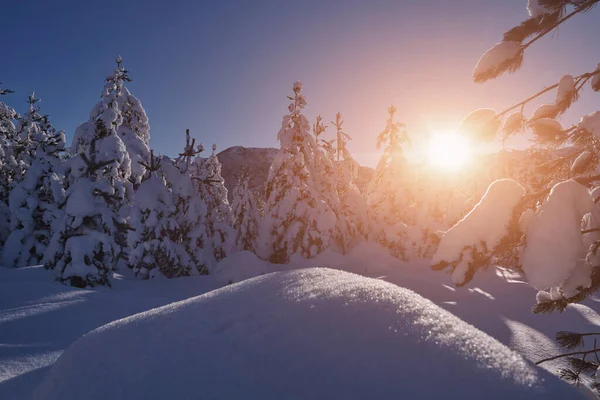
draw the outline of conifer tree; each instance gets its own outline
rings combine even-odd
[[[21,150],[21,159],[27,157],[28,168],[21,179],[11,191],[9,198],[9,205],[12,217],[11,222],[11,233],[6,242],[3,258],[3,264],[7,266],[20,266],[36,265],[41,263],[52,234],[52,227],[60,218],[59,204],[64,200],[63,176],[63,161],[62,156],[65,146],[65,136],[63,131],[56,132],[48,120],[47,116],[40,115],[36,100],[32,93],[29,100],[30,110],[22,117],[20,133],[22,136],[19,144],[27,143],[27,148]]]
[[[12,178],[12,172],[14,167],[12,153],[12,142],[15,132],[15,128],[14,121],[18,116],[14,109],[0,101],[0,246],[3,247],[4,243],[10,232],[10,214],[8,206],[8,200]],[[0,88],[0,96],[6,95],[14,92],[11,90]]]
[[[297,254],[306,258],[312,258],[329,246],[334,236],[336,221],[336,216],[318,191],[314,176],[316,143],[310,132],[310,124],[302,112],[307,103],[302,93],[302,83],[298,81],[293,84],[294,97],[288,97],[291,101],[288,107],[289,114],[285,115],[278,136],[280,143],[280,149],[270,167],[266,187],[265,217],[261,226],[259,244],[260,256],[275,263],[287,263],[292,255]]]
[[[204,150],[201,144],[196,147],[195,140],[191,138],[189,130],[186,130],[186,144],[183,151],[175,161],[166,157],[161,158],[160,171],[166,179],[172,195],[172,202],[175,207],[175,216],[176,228],[168,232],[171,241],[181,246],[185,254],[181,255],[180,259],[182,270],[189,271],[189,275],[208,274],[208,267],[205,262],[202,246],[206,230],[205,226],[207,210],[206,205],[200,197],[192,176],[194,164],[192,160]]]
[[[341,113],[336,113],[336,120],[332,123],[336,129],[335,152],[337,169],[336,178],[337,178],[336,187],[343,217],[339,219],[345,223],[343,231],[344,248],[349,249],[354,246],[357,242],[366,237],[368,233],[367,209],[365,196],[362,195],[354,182],[355,175],[359,165],[352,157],[350,153],[347,149],[347,141],[352,139],[343,129],[343,122]]]
[[[159,273],[168,278],[191,275],[194,268],[189,253],[185,251],[184,244],[175,242],[171,239],[179,228],[176,220],[177,214],[177,209],[173,201],[172,193],[160,171],[161,161],[151,153],[149,163],[144,165],[146,173],[135,194],[132,206],[131,221],[132,228],[128,236],[128,242],[132,249],[129,255],[129,264],[139,278],[148,279]]]
[[[216,145],[213,145],[211,155],[206,159],[196,158],[195,163],[195,171],[193,177],[196,183],[200,198],[206,206],[205,233],[199,240],[199,248],[204,249],[202,258],[209,271],[215,266],[217,262],[226,257],[231,251],[234,245],[235,235],[232,227],[233,219],[231,207],[228,201],[224,180],[221,175],[222,166],[216,154]]]
[[[389,247],[393,254],[399,257],[405,257],[405,239],[406,227],[409,217],[408,207],[411,201],[411,196],[409,182],[409,171],[407,161],[404,155],[402,146],[410,141],[404,125],[393,120],[397,109],[392,105],[388,110],[389,116],[385,130],[380,133],[377,140],[377,147],[385,146],[383,155],[377,166],[373,177],[368,187],[367,199],[369,219],[375,239]]]
[[[246,171],[242,171],[238,179],[237,185],[234,190],[232,206],[233,214],[233,226],[236,236],[236,249],[241,250],[256,252],[258,239],[260,216],[257,202],[254,194],[249,187],[249,177]]]
[[[129,156],[124,145],[117,132],[122,122],[122,116],[118,106],[118,87],[107,83],[107,92],[90,113],[90,120],[76,128],[76,138],[71,148],[72,157],[68,162],[65,180],[66,186],[65,200],[61,205],[61,209],[64,214],[60,223],[56,224],[50,244],[45,255],[46,266],[57,270],[57,279],[81,287],[97,285],[109,285],[113,270],[117,269],[119,261],[126,258],[126,221],[122,214],[123,205],[130,203],[132,188],[129,180],[131,172]]]

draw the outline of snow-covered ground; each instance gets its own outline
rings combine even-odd
[[[277,271],[281,267],[266,263],[247,252],[224,259],[211,276],[144,281],[118,277],[112,289],[79,290],[56,283],[51,272],[38,267],[15,269],[0,268],[0,399],[29,399],[37,389],[38,398],[82,398],[79,387],[97,386],[94,393],[107,393],[124,398],[143,398],[144,389],[161,398],[158,385],[181,368],[181,385],[197,390],[194,395],[240,394],[253,388],[258,397],[289,397],[293,392],[307,399],[320,392],[324,397],[365,396],[376,398],[402,391],[434,395],[441,385],[445,394],[472,387],[475,392],[461,392],[464,398],[479,398],[477,391],[487,387],[486,396],[533,398],[535,393],[518,383],[519,379],[531,379],[531,383],[550,390],[556,398],[578,398],[570,388],[536,369],[530,370],[514,360],[485,372],[475,368],[492,361],[484,356],[490,347],[507,356],[506,349],[415,295],[384,282],[411,289],[533,361],[561,351],[552,339],[558,330],[588,331],[600,324],[600,300],[595,297],[580,305],[572,305],[562,314],[534,315],[528,310],[535,301],[535,290],[507,272],[492,270],[479,274],[468,286],[455,290],[448,275],[430,270],[426,262],[404,265],[373,244],[362,244],[345,257],[327,251],[313,260],[293,260],[283,272],[213,291],[218,288],[259,274]],[[367,280],[322,269],[296,272],[292,269],[321,266],[352,272],[376,279]],[[206,293],[210,294],[117,322],[112,321]],[[82,339],[52,368],[61,353],[83,335],[110,322],[111,324]],[[460,346],[469,336],[482,345],[465,352]],[[450,387],[449,373],[455,370],[464,376]],[[74,397],[58,397],[66,387]],[[549,363],[542,366],[554,371],[558,364]],[[435,331],[444,323],[447,335]],[[207,378],[217,382],[208,388]],[[118,392],[126,387],[137,392]],[[135,385],[136,379],[144,380],[144,384]],[[260,359],[269,367],[260,368]],[[475,384],[480,379],[488,384]],[[267,380],[267,373],[276,375]]]

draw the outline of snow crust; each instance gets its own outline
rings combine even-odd
[[[83,392],[87,399],[111,399],[284,398],[288,399],[371,398],[406,398],[433,399],[446,398],[527,399],[578,399],[577,392],[566,384],[535,368],[499,342],[413,292],[382,281],[326,269],[317,268],[271,274],[110,323],[82,337],[62,354],[35,392],[33,399],[58,400],[80,399]]]

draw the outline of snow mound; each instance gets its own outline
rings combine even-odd
[[[494,339],[411,291],[382,281],[328,269],[317,268],[274,273],[236,284],[193,298],[110,323],[82,337],[65,351],[35,391],[34,399],[56,400],[85,399],[231,399],[235,398],[280,399],[380,398],[433,399],[445,398],[528,399],[576,399],[578,393],[566,384],[527,363],[524,359]]]

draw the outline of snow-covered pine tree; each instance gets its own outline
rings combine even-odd
[[[146,279],[154,277],[158,274],[170,278],[191,275],[193,267],[190,254],[186,250],[184,244],[173,241],[174,234],[179,228],[176,220],[177,216],[177,208],[173,201],[172,193],[160,171],[160,161],[151,151],[149,163],[144,165],[146,173],[134,196],[131,215],[131,230],[128,236],[128,242],[131,248],[129,255],[129,265],[139,277]]]
[[[557,120],[578,98],[583,87],[589,87],[596,92],[600,91],[600,64],[591,71],[577,76],[565,75],[556,83],[498,113],[492,112],[486,123],[480,126],[480,130],[496,133],[498,126],[503,136],[525,131],[532,132],[538,144],[549,150],[550,159],[538,166],[537,174],[542,176],[545,182],[540,190],[528,194],[523,186],[511,180],[500,180],[491,184],[483,198],[468,215],[444,235],[432,262],[435,269],[450,268],[454,282],[459,286],[469,282],[480,269],[490,265],[503,265],[524,273],[530,285],[539,290],[533,311],[537,313],[565,309],[569,304],[582,301],[600,289],[600,209],[597,203],[600,193],[598,160],[600,145],[600,111],[584,115],[577,124],[566,128]],[[505,33],[502,41],[490,49],[481,57],[474,70],[473,77],[476,82],[482,82],[519,69],[523,61],[525,51],[534,43],[569,20],[589,11],[600,2],[596,0],[571,1],[561,0],[528,0],[529,18]],[[571,367],[560,371],[560,375],[570,382],[587,386],[600,396],[599,363],[585,356],[598,353],[595,344],[594,349],[550,357],[538,363],[569,355]],[[583,335],[572,332],[558,332],[557,340],[562,346],[571,349],[583,346]],[[539,105],[528,118],[524,115],[525,107],[543,95],[555,90],[556,97],[553,103]],[[583,375],[587,375],[594,383],[590,385]],[[559,147],[565,149],[562,153],[555,150]]]
[[[190,138],[189,128],[186,132],[186,144],[183,151],[176,160],[165,157],[161,157],[160,171],[166,179],[167,183],[172,195],[172,202],[176,208],[175,215],[176,229],[170,230],[168,234],[172,242],[181,245],[185,254],[180,257],[180,262],[183,270],[189,271],[189,275],[208,274],[208,269],[204,262],[202,250],[199,245],[206,232],[205,224],[207,208],[199,195],[195,184],[192,178],[193,159],[203,151],[203,145],[195,146],[195,139]]]
[[[341,113],[336,113],[336,121],[332,121],[332,125],[336,127],[335,152],[336,164],[337,168],[336,179],[337,177],[336,187],[341,207],[342,217],[340,220],[345,223],[343,241],[344,239],[344,248],[348,250],[361,240],[365,238],[368,234],[367,205],[365,197],[360,192],[354,181],[359,165],[353,158],[347,148],[347,141],[351,139],[350,135],[345,132],[343,128],[343,122]]]
[[[247,171],[243,170],[239,176],[237,184],[234,190],[232,206],[233,214],[233,226],[236,236],[236,248],[241,251],[244,250],[256,252],[258,240],[260,217],[258,206],[256,201],[255,194],[249,189],[249,177]]]
[[[29,111],[21,118],[19,131],[20,138],[16,145],[26,145],[28,147],[20,150],[20,159],[31,158],[22,162],[29,165],[23,176],[10,192],[9,199],[9,206],[11,213],[11,233],[6,242],[3,255],[3,265],[20,267],[40,264],[52,234],[52,227],[60,217],[59,205],[64,199],[63,178],[63,163],[62,154],[65,148],[65,136],[63,131],[56,132],[48,120],[47,116],[40,115],[36,100],[32,93],[29,100]]]
[[[233,219],[231,207],[228,201],[224,180],[221,175],[222,166],[216,154],[216,145],[213,145],[211,154],[207,159],[195,158],[194,163],[194,170],[192,178],[196,183],[200,198],[206,206],[205,233],[199,240],[198,248],[202,250],[202,263],[207,267],[209,272],[213,269],[217,262],[226,257],[232,250],[235,244],[235,234],[232,227]]]
[[[373,177],[367,189],[367,196],[368,214],[374,239],[388,247],[393,254],[400,258],[406,257],[404,243],[407,223],[409,218],[408,208],[411,201],[409,168],[402,146],[410,141],[404,125],[393,120],[397,109],[392,105],[388,110],[389,116],[385,130],[380,133],[377,139],[377,148],[385,144],[384,152],[377,166]]]
[[[330,244],[335,246],[343,254],[347,252],[349,243],[349,222],[346,220],[338,192],[338,188],[339,172],[334,163],[336,149],[334,143],[335,139],[331,140],[326,140],[321,137],[328,127],[323,124],[321,116],[317,116],[316,122],[313,126],[313,132],[315,136],[316,147],[314,152],[315,158],[314,168],[312,174],[314,179],[315,187],[320,196],[326,204],[329,209],[335,216],[335,224],[333,228]]]
[[[118,98],[119,108],[122,114],[123,122],[118,129],[118,133],[125,145],[131,161],[131,175],[130,179],[136,187],[140,182],[145,173],[144,166],[148,163],[150,155],[150,150],[149,146],[150,138],[150,128],[146,112],[139,99],[134,96],[123,83],[120,89],[121,94]],[[132,81],[129,77],[128,72],[122,65],[122,61],[121,57],[116,57],[117,67],[115,71],[109,78],[113,79],[118,87],[120,81],[127,82]],[[121,73],[121,79],[118,78]]]
[[[129,204],[132,191],[130,180],[130,160],[124,144],[116,132],[123,121],[118,107],[117,92],[113,91],[102,98],[101,102],[96,105],[90,115],[90,120],[76,128],[77,142],[73,143],[71,150],[73,156],[67,163],[65,178],[66,187],[65,200],[60,206],[64,214],[60,222],[54,226],[52,239],[44,257],[46,266],[57,270],[57,280],[70,282],[72,286],[84,287],[90,285],[109,285],[113,270],[117,268],[119,260],[126,257],[126,220],[120,215],[123,204]],[[73,148],[77,150],[73,155]]]
[[[105,97],[114,98],[114,104],[121,117],[121,121],[117,128],[117,133],[125,145],[130,160],[131,170],[129,178],[135,185],[139,184],[144,173],[143,165],[148,163],[150,154],[149,144],[150,138],[150,130],[147,115],[141,103],[128,89],[125,84],[131,81],[128,70],[123,67],[121,56],[115,59],[117,66],[105,80],[105,84],[101,96],[101,100],[97,107],[103,104]],[[71,148],[71,153],[76,153],[91,140],[90,132],[93,132],[94,120],[102,110],[94,108],[90,114],[90,120],[82,124],[76,129]]]
[[[316,142],[310,133],[310,125],[307,118],[302,112],[307,103],[305,98],[301,93],[303,84],[298,80],[293,86],[294,97],[290,97],[291,102],[288,107],[289,114],[285,115],[278,136],[280,143],[280,150],[271,164],[266,185],[266,194],[265,215],[260,229],[259,242],[260,256],[275,263],[287,263],[292,255],[297,254],[306,258],[312,258],[329,246],[334,236],[336,224],[336,216],[317,189],[314,178]]]
[[[3,245],[10,232],[10,214],[8,206],[8,200],[12,178],[12,171],[14,166],[12,155],[12,142],[15,132],[15,128],[14,121],[18,116],[15,110],[4,103],[0,101],[0,253]],[[0,88],[0,96],[6,95],[14,92],[11,90]]]

